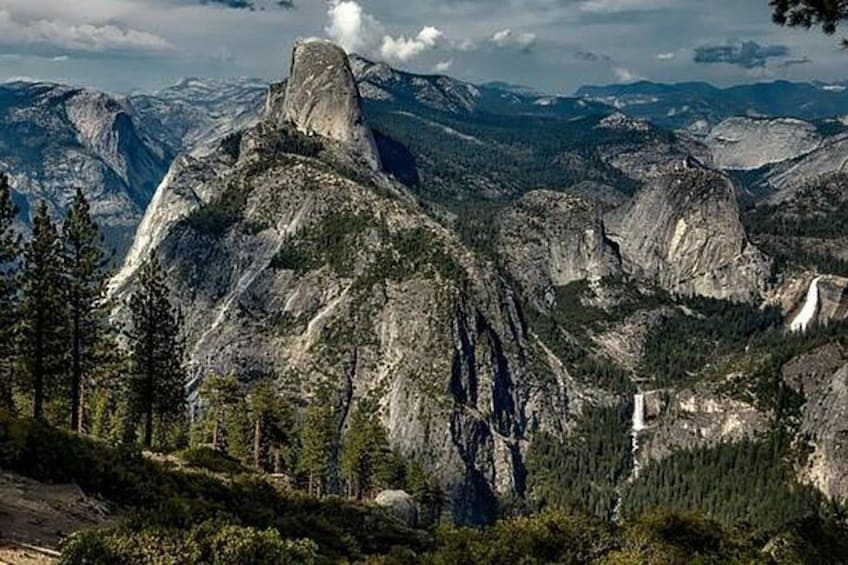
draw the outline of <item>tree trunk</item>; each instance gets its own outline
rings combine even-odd
[[[216,413],[213,424],[212,441],[212,446],[215,451],[223,451],[221,447],[220,432],[220,414]]]
[[[253,449],[253,461],[255,469],[261,469],[262,433],[262,417],[257,416],[255,420],[254,426]]]
[[[33,419],[41,419],[43,415],[44,389],[44,330],[41,313],[39,314],[35,329],[35,341],[33,365],[34,376],[33,401]]]
[[[79,305],[75,304],[74,308],[73,331],[72,360],[71,391],[71,430],[77,432],[81,431],[82,416],[81,411],[81,386],[82,382],[81,351],[81,323],[80,318]]]
[[[144,440],[144,445],[147,449],[151,449],[152,445],[153,427],[153,414],[152,409],[148,409],[145,413]]]
[[[279,474],[282,472],[282,468],[280,452],[279,448],[275,448],[273,458],[273,466],[275,474]]]

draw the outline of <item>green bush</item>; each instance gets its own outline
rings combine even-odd
[[[190,466],[199,468],[218,473],[227,473],[231,474],[240,473],[244,473],[247,471],[238,460],[222,452],[209,447],[200,447],[190,448],[177,453],[176,456]]]
[[[136,529],[120,528],[109,531],[93,531],[76,533],[68,537],[62,545],[61,565],[112,565],[118,563],[129,565],[154,563],[158,565],[244,565],[310,565],[316,562],[318,552],[315,544],[309,540],[289,540],[282,538],[277,530],[269,529],[261,530],[254,528],[222,523],[218,521],[208,521],[186,530],[181,529],[156,527]]]

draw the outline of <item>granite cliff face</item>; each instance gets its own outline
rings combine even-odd
[[[712,152],[716,165],[723,169],[749,170],[799,157],[815,150],[821,145],[823,139],[813,124],[795,119],[784,118],[767,120],[743,117],[734,117],[723,121],[712,129],[705,142]]]
[[[805,481],[815,486],[831,499],[848,500],[848,475],[845,470],[848,465],[848,408],[848,355],[840,344],[828,344],[801,356],[784,366],[782,371],[784,382],[795,391],[804,395],[805,401],[801,409],[801,418],[799,440],[804,446],[805,459],[799,464],[799,475]]]
[[[346,54],[343,49],[327,41],[312,39],[298,42],[295,46],[282,111],[282,120],[295,124],[302,131],[336,140],[356,149],[374,169],[380,169],[380,160],[372,132],[364,118],[360,104],[360,94]]]
[[[534,191],[526,194],[500,217],[499,248],[509,270],[528,295],[539,301],[543,307],[550,306],[554,287],[562,287],[579,280],[596,279],[621,273],[621,262],[616,246],[607,238],[599,204],[581,197],[548,191]]]
[[[299,43],[286,96],[288,123],[272,111],[262,122],[222,141],[208,153],[180,156],[158,190],[123,269],[111,283],[116,316],[121,318],[139,265],[154,252],[167,268],[169,283],[186,316],[187,341],[193,380],[190,391],[212,371],[235,371],[242,376],[274,375],[281,390],[307,400],[322,392],[332,398],[343,430],[350,410],[362,399],[376,400],[393,445],[410,458],[420,461],[447,488],[451,510],[460,521],[476,522],[493,518],[496,495],[515,495],[524,491],[524,451],[535,430],[563,434],[572,409],[573,383],[566,371],[527,332],[516,296],[492,269],[462,246],[454,236],[422,212],[402,186],[370,167],[379,161],[362,162],[367,125],[358,120],[357,92],[329,89],[310,79],[334,66],[327,78],[348,88],[353,81],[337,47],[325,42]]]
[[[650,279],[669,292],[737,300],[747,300],[756,297],[764,288],[769,269],[767,260],[749,241],[740,220],[734,187],[728,179],[719,173],[695,165],[683,164],[648,180],[647,185],[629,202],[607,216],[608,235],[619,247],[625,270],[639,277]]]
[[[97,91],[44,83],[11,83],[0,86],[0,169],[10,173],[16,200],[26,224],[29,220],[30,210],[40,200],[45,200],[55,215],[62,216],[77,187],[83,188],[92,206],[92,212],[110,236],[111,242],[122,247],[139,220],[172,158],[170,149],[154,140],[146,131],[131,106],[127,102]]]

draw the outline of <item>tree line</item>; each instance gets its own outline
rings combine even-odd
[[[61,223],[54,221],[44,200],[36,206],[30,236],[25,239],[16,226],[18,210],[13,201],[8,177],[0,174],[0,378],[0,408],[12,414],[22,414],[79,432],[105,431],[114,415],[121,412],[125,425],[142,420],[141,441],[148,449],[154,445],[154,426],[161,428],[185,418],[184,370],[181,339],[181,315],[171,303],[159,263],[153,258],[141,268],[138,284],[130,302],[131,326],[122,332],[109,325],[105,295],[110,254],[83,191],[78,188]],[[122,431],[125,440],[139,431],[133,427]],[[121,404],[108,411],[103,406],[111,401]]]
[[[371,497],[384,488],[403,488],[411,491],[435,517],[440,511],[441,493],[419,465],[409,462],[390,446],[375,403],[365,400],[345,414],[324,392],[306,406],[280,392],[272,376],[248,382],[235,373],[207,375],[190,410],[186,386],[188,381],[182,315],[167,286],[164,269],[154,255],[140,267],[129,299],[125,325],[110,321],[106,292],[110,254],[82,190],[78,189],[62,222],[55,222],[45,201],[36,205],[30,234],[25,239],[16,226],[17,214],[8,177],[0,176],[0,410],[16,416],[30,416],[35,420],[119,444],[135,444],[160,451],[180,450],[189,458],[208,467],[227,463],[285,475],[313,495],[341,494],[358,499]]]

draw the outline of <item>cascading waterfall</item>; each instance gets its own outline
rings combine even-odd
[[[638,478],[640,466],[637,459],[639,447],[639,433],[645,429],[644,415],[645,409],[644,396],[641,392],[634,395],[634,405],[631,423],[631,448],[633,460],[633,469],[629,481]],[[620,485],[616,486],[616,493],[617,499],[613,510],[612,519],[614,522],[618,522],[620,518],[620,514],[623,501]]]
[[[645,407],[644,400],[644,396],[641,392],[634,395],[634,405],[631,430],[631,435],[633,462],[633,477],[637,478],[639,473],[640,467],[638,460],[639,440],[639,433],[645,428],[644,417],[644,411]]]
[[[819,286],[822,276],[818,276],[812,282],[808,290],[805,302],[801,310],[792,321],[790,327],[793,332],[802,333],[806,332],[808,328],[813,321],[819,309]]]

